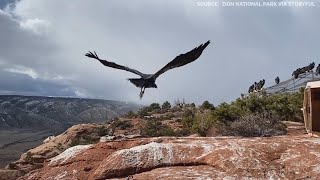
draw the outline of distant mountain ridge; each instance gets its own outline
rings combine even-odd
[[[105,122],[126,113],[131,110],[134,111],[138,110],[140,106],[136,104],[116,101],[95,99],[75,98],[53,97],[30,96],[10,95],[0,95],[0,129],[21,129],[48,130],[54,133],[60,133],[75,124],[84,123],[96,123]]]

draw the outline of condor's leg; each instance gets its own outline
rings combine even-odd
[[[139,95],[140,99],[142,99],[143,95],[143,87],[142,87]]]
[[[143,96],[145,91],[145,87],[142,87],[141,90],[140,95],[139,96],[141,100]]]
[[[143,96],[145,91],[145,87],[144,86],[141,90],[140,98],[141,100]]]

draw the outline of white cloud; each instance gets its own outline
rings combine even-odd
[[[20,26],[25,29],[30,30],[37,34],[40,34],[48,32],[50,27],[50,22],[36,18],[34,19],[28,19],[20,22]]]
[[[8,72],[20,74],[27,75],[34,79],[38,79],[39,78],[39,74],[34,71],[33,69],[20,66],[18,66],[14,68],[9,68],[3,69]]]
[[[76,79],[75,78],[70,76],[68,77],[66,77],[62,75],[54,74],[50,74],[46,72],[44,73],[37,72],[37,71],[31,68],[26,67],[19,65],[10,65],[13,66],[9,68],[9,67],[2,69],[7,72],[19,74],[26,75],[30,77],[35,80],[38,79],[46,81],[51,81],[61,83],[68,83],[68,81],[72,81]],[[0,65],[2,64],[0,60]]]
[[[87,94],[86,93],[79,91],[81,90],[76,90],[75,92],[76,96],[81,97],[87,97]]]

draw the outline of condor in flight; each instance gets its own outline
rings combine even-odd
[[[171,69],[183,66],[194,61],[198,58],[199,58],[205,48],[209,45],[210,41],[207,41],[207,42],[203,44],[184,54],[181,54],[175,58],[157,72],[153,74],[144,74],[137,70],[111,62],[106,60],[100,59],[96,53],[96,52],[93,53],[89,51],[86,55],[87,57],[96,59],[100,61],[105,66],[113,68],[127,71],[138,75],[142,77],[140,78],[133,78],[127,79],[132,83],[136,86],[136,87],[141,88],[140,95],[139,94],[140,99],[142,98],[145,90],[145,88],[157,88],[157,86],[155,83],[156,79],[162,74],[167,71]]]

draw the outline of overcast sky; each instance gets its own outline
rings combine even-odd
[[[184,98],[188,102],[202,103],[205,99],[215,104],[225,101],[230,101],[240,96],[255,81],[266,78],[266,86],[274,84],[274,79],[277,75],[283,80],[289,78],[293,70],[299,67],[307,65],[311,62],[320,63],[320,26],[319,22],[320,12],[319,1],[314,1],[317,7],[198,7],[197,1],[177,0],[156,0],[151,2],[147,0],[138,0],[134,1],[124,0],[96,0],[92,1],[84,0],[23,0],[19,1],[7,0],[0,0],[0,94],[11,94],[85,97],[129,101],[145,104],[152,102],[174,101],[179,98]],[[211,43],[206,49],[198,60],[181,68],[171,70],[160,76],[157,80],[158,89],[146,89],[143,99],[139,100],[139,89],[126,80],[137,75],[105,67],[97,61],[83,56],[88,51],[95,50],[101,58],[105,59],[137,69],[145,73],[154,73],[178,55],[188,51],[211,39]]]

